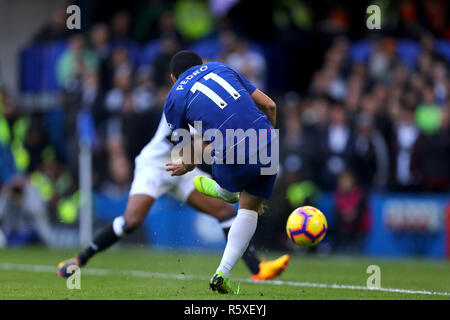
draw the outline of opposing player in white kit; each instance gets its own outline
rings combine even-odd
[[[219,199],[206,196],[196,190],[193,183],[194,177],[199,175],[204,176],[208,174],[197,168],[182,176],[172,176],[166,171],[165,164],[171,160],[171,152],[173,145],[170,140],[171,131],[163,114],[155,135],[136,158],[134,176],[125,213],[121,216],[115,218],[112,223],[100,231],[89,246],[73,258],[61,262],[57,268],[57,275],[66,278],[72,274],[67,270],[70,265],[84,266],[92,256],[114,244],[125,234],[132,232],[143,222],[156,199],[166,193],[170,194],[180,201],[188,204],[198,210],[217,218],[226,237],[236,214],[233,206]],[[251,272],[253,280],[262,280],[271,279],[282,273],[285,269],[290,259],[289,255],[284,255],[275,260],[265,261],[260,261],[256,255],[254,247],[251,243],[242,258]]]

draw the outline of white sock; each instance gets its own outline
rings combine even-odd
[[[123,236],[125,232],[125,220],[123,216],[118,216],[113,220],[113,224],[112,225],[114,233],[119,237]]]
[[[257,225],[258,214],[256,211],[245,209],[239,209],[236,218],[232,224],[228,235],[228,239],[221,262],[217,270],[217,271],[221,271],[228,277],[232,269],[242,256],[247,248],[251,239],[255,232]]]

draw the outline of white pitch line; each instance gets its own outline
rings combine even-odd
[[[450,296],[450,292],[441,292],[421,290],[398,289],[392,288],[370,288],[362,286],[348,285],[330,284],[276,280],[256,281],[246,278],[236,278],[232,281],[254,284],[259,284],[281,286],[308,287],[319,288],[357,290],[387,292],[420,295],[427,295]],[[82,273],[90,275],[100,276],[111,275],[119,275],[143,278],[171,279],[176,280],[199,280],[206,281],[210,279],[209,277],[191,275],[162,273],[137,270],[125,270],[119,271],[108,269],[83,268]],[[38,265],[7,263],[0,263],[0,269],[6,271],[22,271],[31,272],[56,273],[56,267],[47,265]]]

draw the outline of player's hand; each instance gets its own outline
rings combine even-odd
[[[195,165],[193,164],[188,165],[183,163],[181,159],[178,160],[174,162],[170,162],[166,164],[166,171],[172,171],[171,176],[179,176],[183,175],[188,172],[194,169]]]

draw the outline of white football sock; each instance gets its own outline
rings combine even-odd
[[[228,235],[228,239],[221,262],[217,270],[217,271],[221,271],[228,277],[232,269],[242,256],[248,247],[249,243],[255,232],[257,225],[258,214],[256,211],[245,209],[239,209],[236,218],[232,224]]]
[[[121,237],[124,235],[125,231],[125,220],[123,216],[117,216],[113,221],[113,225],[112,223],[113,230],[116,235],[116,236]]]

